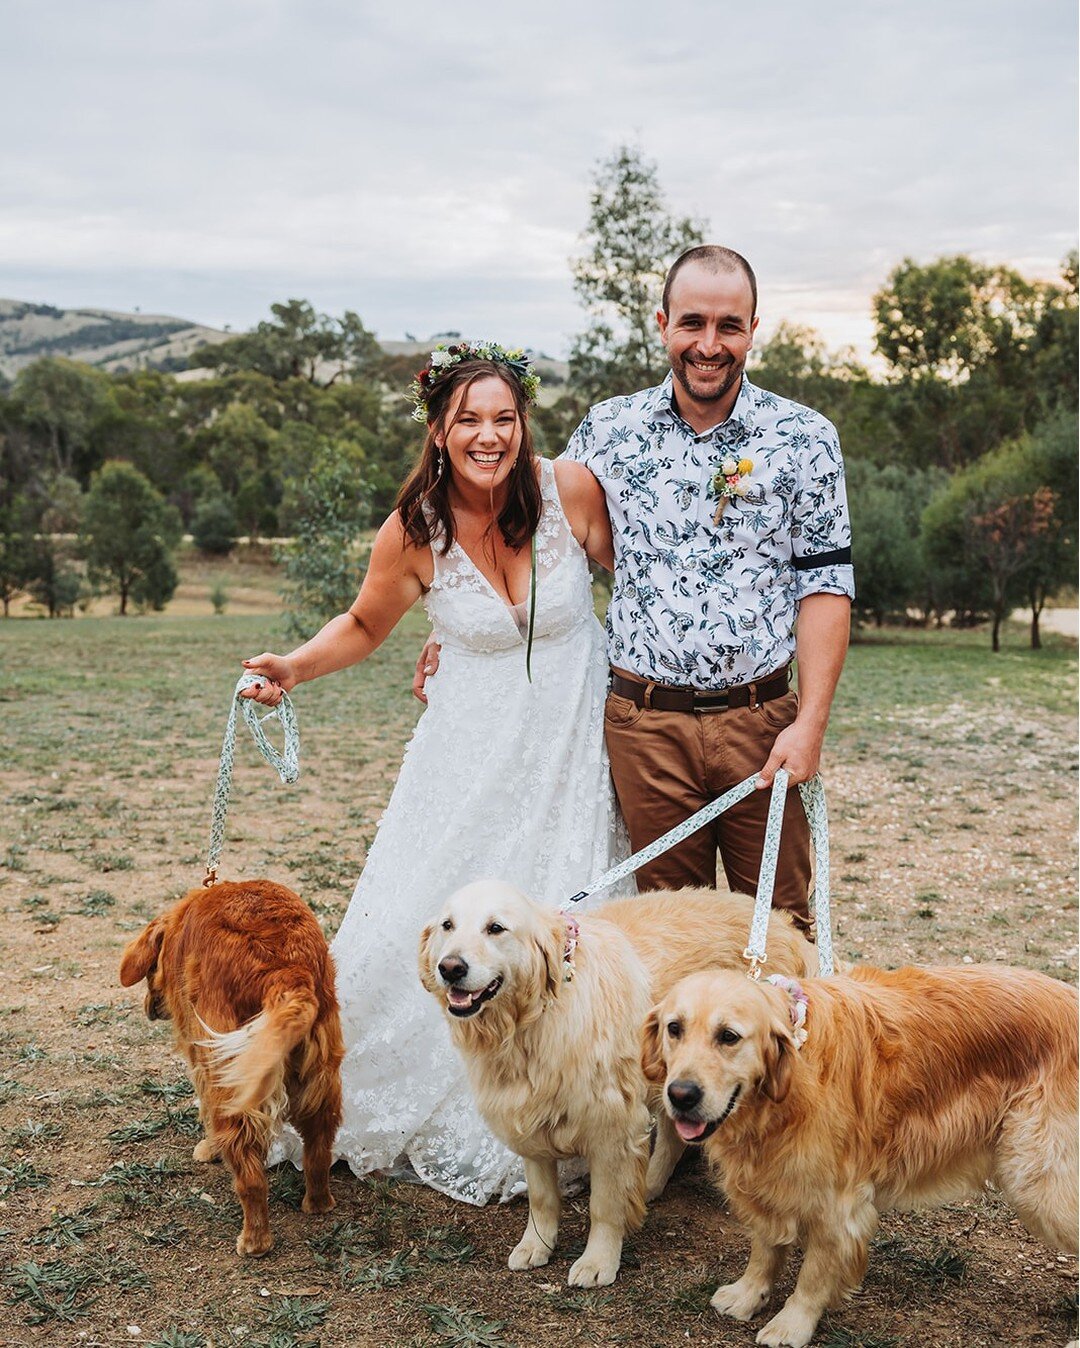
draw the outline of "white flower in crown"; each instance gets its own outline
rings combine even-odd
[[[482,359],[502,364],[508,367],[520,383],[527,404],[536,404],[541,377],[532,369],[528,354],[521,348],[505,349],[496,343],[487,341],[478,343],[459,340],[449,346],[439,345],[430,355],[428,365],[417,374],[410,387],[409,394],[414,403],[413,419],[424,424],[428,418],[428,401],[437,383],[454,366],[463,361]]]

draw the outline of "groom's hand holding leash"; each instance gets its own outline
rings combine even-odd
[[[760,790],[771,787],[777,769],[784,768],[789,774],[789,788],[809,780],[818,770],[824,734],[824,726],[820,730],[799,718],[778,734],[768,759],[759,774],[756,788]]]

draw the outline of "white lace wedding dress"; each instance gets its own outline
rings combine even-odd
[[[594,615],[588,564],[563,515],[550,461],[540,461],[543,508],[537,535],[537,585],[531,683],[526,678],[527,603],[513,608],[501,598],[455,541],[444,558],[436,544],[434,581],[424,601],[441,649],[438,673],[427,684],[428,705],[407,747],[400,774],[340,930],[333,943],[346,1049],[343,1071],[344,1115],[335,1148],[357,1174],[409,1165],[424,1183],[476,1205],[521,1186],[521,1162],[489,1133],[473,1103],[464,1069],[435,1000],[422,989],[416,972],[419,933],[454,889],[477,878],[497,877],[554,906],[571,897],[626,852],[603,744],[603,714],[607,673],[602,630]],[[298,1138],[286,1133],[284,1151],[298,1161]]]

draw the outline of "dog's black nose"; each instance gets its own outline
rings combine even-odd
[[[466,977],[469,967],[465,961],[457,956],[447,956],[438,963],[438,971],[443,981],[449,985],[456,984]]]
[[[672,1106],[681,1111],[688,1111],[694,1109],[701,1101],[703,1097],[703,1091],[699,1085],[692,1081],[678,1079],[669,1083],[667,1087],[667,1094]]]

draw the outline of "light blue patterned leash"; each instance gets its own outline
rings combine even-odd
[[[829,891],[829,844],[826,802],[820,774],[816,774],[799,788],[810,830],[815,855],[815,886],[810,896],[810,907],[815,920],[819,967],[822,976],[832,975],[834,968]],[[756,979],[767,960],[766,938],[777,864],[789,773],[778,768],[773,782],[750,936],[744,955],[750,965],[749,976]],[[755,773],[630,857],[607,871],[587,888],[566,900],[561,911],[628,877],[631,873],[672,848],[755,790],[759,774]]]
[[[799,787],[812,839],[815,862],[815,885],[810,897],[810,908],[814,916],[820,975],[829,976],[835,971],[831,927],[829,837],[824,789],[819,773]],[[768,918],[771,907],[783,820],[788,774],[785,769],[778,769],[773,783],[750,937],[744,956],[751,964],[750,976],[756,979],[766,959],[766,941]]]
[[[246,673],[239,678],[234,691],[222,746],[212,812],[211,837],[204,886],[211,886],[217,881],[217,867],[223,843],[225,823],[232,778],[237,712],[239,706],[261,756],[275,768],[284,784],[295,783],[299,776],[299,730],[294,707],[287,693],[283,692],[281,702],[260,718],[257,702],[240,696],[243,690],[268,681],[262,676]],[[261,723],[274,718],[279,719],[284,735],[283,752],[279,753],[270,742]]]

